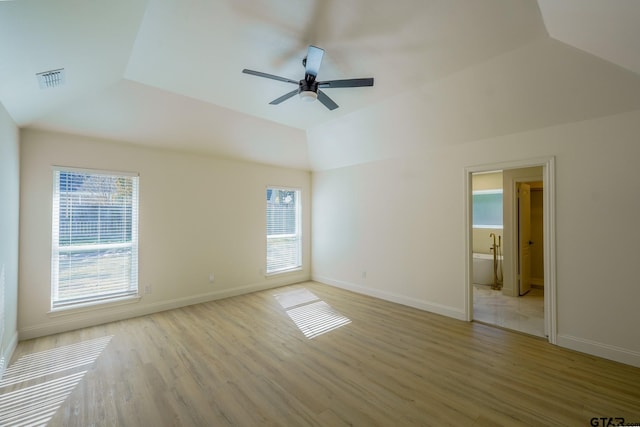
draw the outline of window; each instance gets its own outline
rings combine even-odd
[[[138,177],[130,174],[55,168],[54,175],[52,236],[52,309],[66,308],[83,304],[109,301],[138,294],[137,262],[138,254]]]
[[[473,192],[473,204],[472,208],[473,212],[473,228],[503,228],[503,193],[501,189],[497,189],[495,190],[482,190]]]
[[[301,247],[300,206],[300,191],[295,189],[273,188],[267,188],[266,193],[267,206],[266,210],[267,224],[267,258],[266,273],[271,274],[283,272],[301,268]]]

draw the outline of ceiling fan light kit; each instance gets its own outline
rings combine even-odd
[[[309,46],[307,56],[301,61],[305,69],[305,78],[297,82],[290,79],[262,72],[244,69],[243,73],[298,85],[298,89],[290,92],[270,102],[271,105],[276,105],[298,94],[303,101],[312,102],[318,99],[324,106],[330,110],[338,108],[337,104],[323,92],[319,90],[320,87],[325,88],[341,88],[373,86],[374,78],[365,78],[338,80],[322,81],[317,81],[316,79],[322,60],[324,53],[323,49],[313,46]]]
[[[306,91],[300,91],[299,94],[300,99],[306,102],[311,102],[315,101],[318,97],[318,93],[308,90]]]

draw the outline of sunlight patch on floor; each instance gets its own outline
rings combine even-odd
[[[275,298],[280,304],[283,308],[287,309],[303,304],[320,300],[317,296],[305,288],[301,289],[297,289],[279,294],[274,295]]]
[[[314,294],[306,289],[297,289],[285,293],[273,295],[288,314],[300,331],[309,339],[313,338],[351,323],[351,320],[338,312],[327,303],[321,300]]]
[[[94,363],[113,337],[107,336],[44,351],[28,354],[21,357],[7,369],[0,383],[0,426],[24,426],[45,425],[53,417],[60,406],[69,396],[86,373],[87,369],[76,372],[72,371],[88,367]],[[20,385],[15,389],[11,389],[16,385]]]
[[[0,426],[20,426],[43,425],[53,417],[60,406],[68,397],[87,371],[77,373],[7,393],[0,395]]]

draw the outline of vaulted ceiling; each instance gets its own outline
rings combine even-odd
[[[161,147],[202,152],[291,167],[308,168],[307,131],[317,132],[324,124],[428,84],[539,39],[552,37],[640,75],[640,1],[528,0],[352,0],[344,3],[334,0],[269,1],[247,0],[21,0],[0,2],[0,101],[19,126],[45,129]],[[244,67],[299,80],[305,74],[301,62],[310,43],[326,50],[318,78],[324,80],[374,76],[375,87],[324,90],[341,107],[331,112],[319,103],[302,103],[296,96],[277,106],[268,103],[296,86],[240,73]],[[64,67],[67,80],[62,87],[40,90],[35,73]]]

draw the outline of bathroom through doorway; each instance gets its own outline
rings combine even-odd
[[[555,270],[553,240],[549,238],[554,229],[552,211],[552,190],[546,191],[553,179],[553,158],[544,161],[524,162],[466,169],[467,176],[468,260],[468,294],[467,319],[476,321],[546,338],[551,342],[555,342]]]

